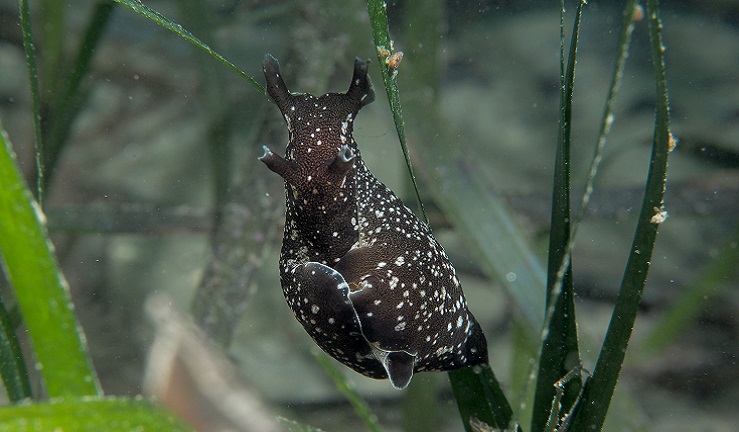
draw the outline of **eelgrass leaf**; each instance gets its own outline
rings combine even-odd
[[[483,364],[449,371],[448,374],[466,432],[474,432],[478,429],[473,425],[477,422],[481,422],[490,427],[498,430],[515,431],[521,430],[518,424],[511,424],[513,419],[513,411],[500,386],[489,364]]]
[[[580,363],[574,299],[574,288],[571,259],[572,244],[574,240],[571,236],[571,178],[570,171],[571,149],[572,107],[575,79],[575,69],[583,2],[579,2],[576,10],[573,30],[567,64],[565,72],[564,27],[565,8],[562,1],[560,27],[561,53],[560,116],[558,142],[555,161],[547,283],[547,307],[544,324],[545,328],[541,349],[531,424],[532,430],[544,430],[550,418],[559,418],[558,407],[551,405],[555,395],[554,384]],[[561,401],[562,410],[566,412],[573,404],[578,392],[580,380],[575,378],[565,386],[565,394]]]
[[[429,221],[422,201],[408,150],[402,111],[396,77],[398,72],[386,63],[387,53],[394,54],[394,46],[389,34],[389,28],[387,16],[387,3],[382,0],[367,0],[367,7],[375,45],[378,52],[379,65],[400,144],[417,199],[421,214],[426,224],[430,227]]]
[[[24,357],[12,321],[4,304],[0,295],[0,373],[8,398],[11,402],[17,402],[24,399],[32,397],[32,393],[27,369],[24,361]]]
[[[142,16],[171,31],[199,48],[234,71],[260,92],[266,94],[265,88],[245,72],[229,61],[219,53],[214,50],[187,30],[181,25],[170,20],[158,12],[154,10],[137,0],[113,0],[129,8]]]
[[[19,0],[19,7],[20,21],[23,39],[25,57],[32,103],[33,122],[34,128],[35,148],[37,175],[34,193],[39,203],[43,203],[44,163],[43,144],[41,122],[41,106],[35,46],[33,39],[29,5],[28,0]]]
[[[323,352],[315,351],[315,357],[318,363],[332,380],[339,391],[343,394],[353,407],[355,412],[364,423],[368,430],[372,432],[379,432],[382,430],[377,420],[377,416],[372,411],[357,391],[353,383],[346,378],[331,360]]]
[[[0,249],[6,274],[12,286],[33,345],[38,370],[43,378],[49,397],[99,395],[101,391],[95,372],[92,367],[84,336],[74,313],[68,286],[58,267],[42,220],[44,216],[25,185],[4,132],[0,132]]]
[[[666,179],[668,155],[675,143],[670,131],[669,104],[664,57],[664,46],[662,40],[658,0],[647,0],[647,7],[650,41],[655,77],[657,100],[653,143],[644,196],[635,233],[618,296],[604,342],[590,382],[585,391],[581,405],[575,415],[571,430],[601,430],[619,376],[634,324],[649,268],[658,229],[666,217],[663,207],[663,202]]]
[[[172,413],[142,398],[87,397],[83,398],[70,398],[55,400],[49,403],[23,404],[0,408],[0,430],[7,432],[68,431],[79,432],[122,431],[155,431],[182,432],[193,431]]]

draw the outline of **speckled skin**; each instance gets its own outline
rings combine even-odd
[[[352,134],[354,119],[361,108],[374,100],[374,91],[367,75],[368,62],[357,59],[351,84],[347,93],[319,96],[290,93],[281,77],[277,60],[267,54],[263,65],[268,93],[282,112],[289,130],[289,141],[284,159],[266,148],[261,160],[286,181],[286,223],[280,261],[281,284],[288,304],[307,332],[324,351],[361,374],[374,378],[389,378],[396,389],[407,386],[414,372],[452,369],[487,362],[486,341],[478,323],[469,311],[455,271],[443,249],[430,232],[390,189],[376,179],[363,162]]]

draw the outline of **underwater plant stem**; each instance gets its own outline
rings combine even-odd
[[[36,52],[32,34],[30,11],[28,0],[19,0],[19,10],[21,27],[23,35],[23,42],[30,90],[32,103],[36,164],[37,173],[34,194],[37,201],[42,204],[44,177],[44,159],[41,120],[41,105],[36,58]]]
[[[14,326],[7,310],[0,295],[0,376],[4,385],[8,398],[12,402],[18,402],[24,399],[32,397],[31,387],[28,374],[20,344],[16,335]]]
[[[675,143],[670,131],[669,100],[666,79],[666,72],[658,0],[647,0],[647,9],[650,40],[655,76],[657,101],[653,144],[644,197],[634,238],[619,292],[605,339],[589,385],[584,393],[581,405],[575,416],[571,430],[601,430],[613,393],[616,386],[631,335],[647,276],[658,229],[666,216],[663,210],[663,201],[666,179],[668,156]]]
[[[559,132],[553,186],[547,286],[547,303],[541,347],[532,417],[532,430],[543,430],[553,416],[559,419],[559,411],[547,413],[547,408],[556,409],[551,400],[558,396],[557,410],[561,407],[566,411],[573,405],[581,383],[579,378],[572,379],[558,387],[554,385],[580,361],[574,298],[574,285],[571,260],[571,251],[575,240],[571,236],[571,176],[570,171],[571,151],[572,109],[575,79],[576,57],[584,2],[579,2],[575,15],[566,70],[564,44],[564,2],[561,2],[560,37],[561,98]]]
[[[244,79],[258,91],[266,95],[266,91],[263,86],[245,72],[239,68],[199,39],[181,25],[174,22],[137,0],[112,0],[127,7],[142,16],[171,31],[187,41],[193,44],[217,60],[231,69]]]
[[[393,43],[389,35],[389,28],[387,16],[387,2],[380,0],[367,0],[367,4],[374,41],[378,51],[378,57],[380,69],[401,147],[416,196],[423,220],[430,229],[430,223],[423,204],[408,149],[403,117],[397,82],[397,71],[389,66],[385,61],[387,57],[382,55],[380,51],[384,49],[389,53],[393,53]]]
[[[49,239],[42,221],[43,215],[27,188],[15,161],[9,142],[0,133],[0,250],[6,275],[12,286],[33,346],[36,360],[36,367],[43,379],[49,397],[82,396],[94,396],[103,394],[91,362],[84,335],[74,312],[68,286],[56,262]]]

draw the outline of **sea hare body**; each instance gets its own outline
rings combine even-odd
[[[308,333],[325,352],[361,374],[378,379],[389,378],[395,388],[406,388],[414,372],[447,370],[488,362],[486,341],[479,324],[469,310],[455,271],[443,249],[430,232],[390,189],[376,179],[364,163],[352,134],[353,122],[361,108],[374,100],[374,92],[367,74],[368,62],[356,59],[351,84],[346,93],[331,93],[318,97],[308,94],[292,94],[281,78],[278,61],[267,54],[263,66],[269,95],[279,107],[289,129],[289,141],[284,158],[266,148],[261,160],[284,179],[286,192],[286,222],[280,261],[281,284],[288,305]]]

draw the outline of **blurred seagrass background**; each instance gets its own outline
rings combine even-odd
[[[98,2],[32,2],[43,100],[58,125],[52,138],[65,136],[48,155],[44,212],[106,395],[139,395],[153,331],[143,312],[147,297],[164,294],[181,310],[190,311],[230,355],[248,381],[287,416],[327,430],[356,430],[354,415],[311,355],[312,345],[283,302],[277,271],[283,200],[282,182],[257,161],[263,143],[280,150],[287,140],[281,118],[270,102],[235,74],[164,29],[122,7],[113,7],[89,66],[80,80],[79,97],[60,106],[54,98],[69,79],[58,72],[68,70]],[[409,0],[388,4],[394,47],[406,53],[398,73],[411,152],[433,228],[455,262],[472,309],[486,329],[493,367],[509,393],[517,393],[513,318],[528,312],[511,306],[510,289],[538,275],[494,270],[485,259],[497,248],[481,226],[460,221],[485,220],[472,194],[464,210],[469,220],[450,216],[439,179],[457,176],[472,180],[509,208],[511,219],[541,262],[545,262],[559,101],[559,5],[542,1],[429,2],[420,8]],[[672,129],[680,143],[671,157],[666,205],[670,217],[662,227],[635,332],[620,384],[639,406],[630,418],[609,419],[614,425],[647,422],[654,431],[734,431],[738,424],[739,380],[739,218],[739,7],[732,1],[713,2],[711,9],[691,0],[663,4],[664,37],[672,108]],[[183,25],[261,83],[261,59],[267,51],[280,59],[290,89],[315,93],[346,90],[354,57],[376,58],[363,1],[239,1],[160,0],[143,2]],[[655,99],[646,22],[637,24],[600,177],[573,254],[580,332],[599,347],[617,291],[641,200],[651,138]],[[584,9],[573,112],[572,174],[575,194],[583,187],[610,78],[622,5],[593,1]],[[33,128],[17,1],[0,0],[0,115],[30,186],[34,178]],[[416,205],[382,90],[376,102],[363,110],[354,131],[368,166],[411,205]],[[388,430],[419,430],[403,424],[404,413],[422,405],[423,390],[404,396],[383,383],[349,374]],[[414,385],[439,394],[438,407],[426,420],[437,430],[461,430],[445,374],[420,374]],[[426,142],[431,126],[415,107],[430,100],[439,110],[449,142]],[[424,30],[442,34],[435,46],[412,44]],[[460,158],[462,166],[444,166],[439,147]],[[234,287],[232,295],[211,303],[213,292]],[[381,82],[376,65],[370,68],[378,90]],[[438,82],[438,89],[417,85]]]

